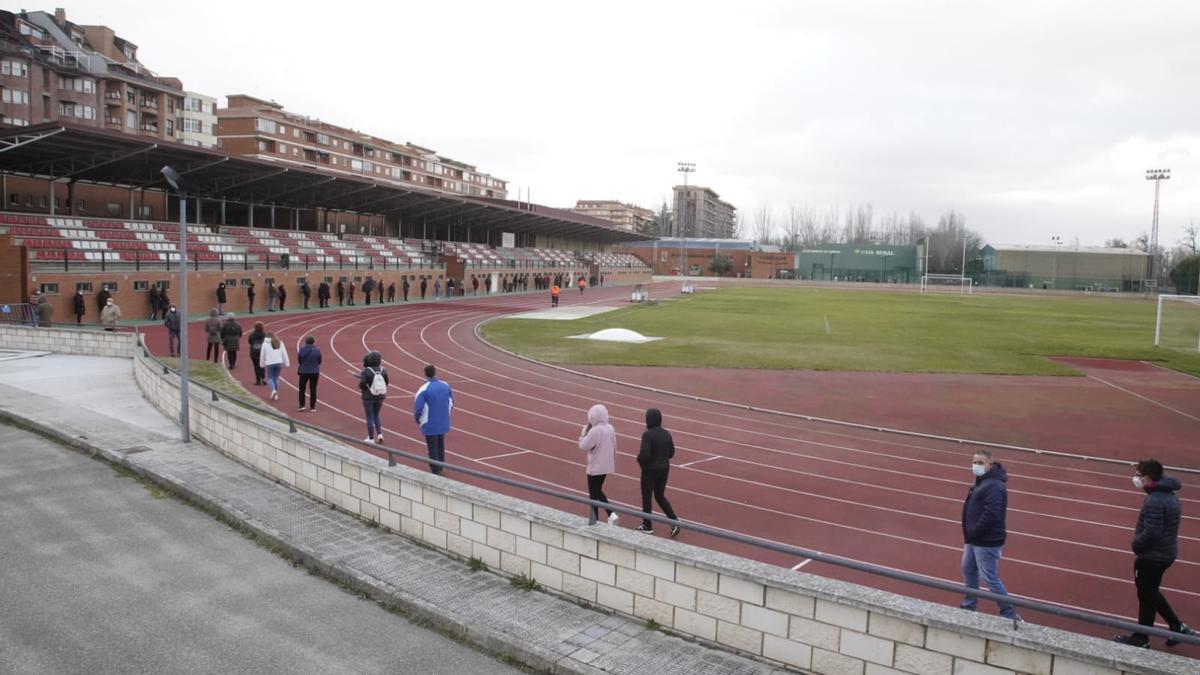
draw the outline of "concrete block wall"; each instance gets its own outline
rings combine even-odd
[[[128,358],[132,356],[137,343],[135,334],[128,332],[109,332],[105,330],[41,328],[0,324],[0,347],[9,349],[33,351],[46,351],[63,354]]]
[[[902,673],[926,675],[1057,675],[1141,673],[1196,673],[1196,661],[1024,623],[1016,630],[1008,621],[816,576],[605,525],[588,526],[582,516],[534,504],[402,466],[388,467],[385,461],[308,432],[288,433],[288,426],[226,401],[211,402],[203,391],[192,397],[193,434],[231,457],[322,501],[455,556],[479,559],[505,575],[528,575],[548,590],[617,613],[655,622],[676,633],[798,670],[832,674],[891,675]],[[146,398],[168,417],[177,414],[178,383],[135,349],[134,374]]]

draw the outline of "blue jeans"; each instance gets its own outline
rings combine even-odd
[[[1002,554],[1003,546],[985,547],[965,544],[962,562],[962,570],[965,587],[978,590],[981,577],[990,592],[1002,595],[1009,595],[998,575],[998,564]],[[1011,619],[1018,617],[1012,604],[998,602],[1001,616]],[[960,606],[965,609],[975,611],[978,598],[971,596],[964,596]]]
[[[278,390],[279,382],[279,378],[282,368],[282,364],[271,364],[266,367],[266,376],[269,387],[272,392],[276,392]]]
[[[180,333],[177,331],[168,330],[168,340],[169,352],[172,357],[179,353],[180,343]]]
[[[380,419],[380,413],[383,404],[383,400],[365,400],[364,398],[363,403],[367,428],[367,433],[368,437],[374,438],[382,434],[382,427]]]

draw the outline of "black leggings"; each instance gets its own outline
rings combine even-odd
[[[259,385],[265,382],[265,369],[260,363],[261,350],[250,349],[250,356],[256,380],[255,384]]]
[[[221,343],[207,343],[206,354],[205,361],[211,358],[214,363],[219,363],[221,347]]]
[[[1178,630],[1181,623],[1178,617],[1160,591],[1160,587],[1164,573],[1172,563],[1152,560],[1137,559],[1134,566],[1135,572],[1135,583],[1139,605],[1138,623],[1145,626],[1153,626],[1156,614],[1162,616],[1171,630]],[[1148,641],[1149,635],[1137,634]]]
[[[319,374],[315,373],[311,374],[300,373],[299,376],[299,407],[304,409],[306,402],[306,385],[309,396],[309,407],[315,410],[317,403],[317,385],[319,378]]]
[[[602,489],[604,482],[608,474],[594,475],[587,474],[587,482],[589,499],[607,504],[608,500]],[[598,518],[598,507],[592,507],[593,516]],[[606,509],[609,515],[613,514],[612,509]]]
[[[672,520],[677,520],[676,515],[665,495],[669,471],[669,467],[661,469],[643,469],[640,481],[644,514],[652,513],[651,495],[658,504],[665,515]],[[650,519],[644,519],[643,524],[647,527],[653,527]]]
[[[231,370],[236,366],[238,351],[230,351],[226,350],[226,357],[228,364],[228,368]]]

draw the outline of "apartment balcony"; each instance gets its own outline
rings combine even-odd
[[[106,128],[116,130],[122,130],[124,125],[120,117],[107,117],[105,120],[105,124]]]
[[[157,99],[146,98],[142,98],[140,103],[141,107],[156,110],[159,108]]]

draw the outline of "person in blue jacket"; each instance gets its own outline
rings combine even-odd
[[[962,514],[962,528],[965,542],[962,563],[962,570],[965,587],[978,590],[981,576],[990,592],[1001,595],[1008,594],[998,574],[998,566],[1006,539],[1007,472],[999,462],[994,462],[991,451],[981,449],[973,455],[972,468],[975,479],[965,501]],[[998,602],[1001,616],[1014,620],[1021,620],[1012,604]],[[965,595],[961,603],[962,608],[975,611],[978,600],[975,596]]]
[[[298,351],[297,356],[299,383],[299,404],[298,411],[304,411],[306,407],[306,386],[308,391],[308,408],[310,412],[315,411],[317,403],[317,386],[319,379],[320,368],[322,357],[321,351],[315,345],[315,337],[310,335],[305,338],[303,347]]]
[[[413,411],[414,418],[426,440],[429,459],[444,463],[445,455],[445,434],[451,430],[450,415],[453,405],[451,386],[436,378],[436,368],[432,365],[426,365],[423,371],[427,380],[416,392]],[[443,466],[430,464],[431,472],[438,475],[443,474]]]

